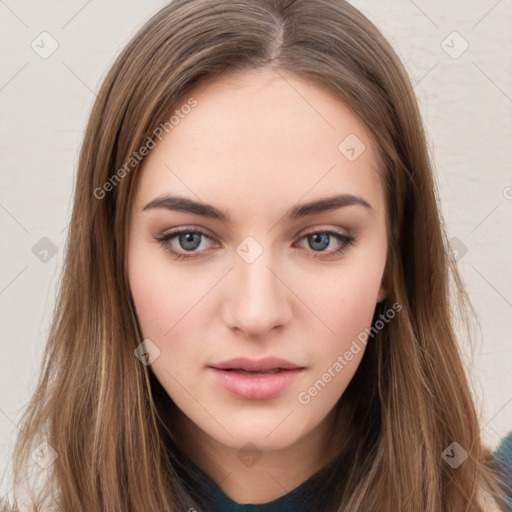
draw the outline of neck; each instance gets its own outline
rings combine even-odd
[[[260,452],[230,447],[218,442],[203,431],[181,412],[173,419],[173,429],[178,446],[196,466],[200,469],[230,498],[236,502],[260,504],[272,501],[290,492],[329,463],[339,454],[340,450],[333,449],[331,432],[335,413],[331,411],[329,415],[307,435],[295,443],[278,450]]]

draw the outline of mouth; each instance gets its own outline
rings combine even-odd
[[[301,366],[281,358],[271,356],[256,360],[243,357],[239,357],[222,362],[210,365],[210,367],[221,370],[234,371],[243,371],[255,373],[264,373],[277,372],[283,370],[292,370],[305,368]]]
[[[264,371],[256,371],[241,369],[226,369],[223,371],[234,372],[244,374],[261,375],[265,375],[274,374],[282,371],[286,371],[285,369],[279,368],[275,368],[275,369]]]
[[[271,357],[259,360],[252,360],[244,358],[238,358],[209,366],[208,369],[214,380],[233,396],[247,400],[266,400],[278,396],[305,372],[305,367],[280,359]]]

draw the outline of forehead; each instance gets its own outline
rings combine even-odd
[[[285,72],[263,69],[224,76],[208,83],[204,83],[189,91],[178,106],[179,122],[158,143],[145,159],[136,200],[138,206],[159,194],[176,192],[223,206],[228,210],[238,207],[247,211],[275,209],[282,203],[291,203],[336,193],[348,193],[369,198],[376,210],[383,207],[378,167],[378,155],[364,126],[348,107],[323,88]],[[179,109],[192,98],[198,103],[193,109]]]

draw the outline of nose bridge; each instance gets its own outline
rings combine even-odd
[[[249,335],[256,336],[261,335],[276,326],[286,324],[291,314],[286,285],[276,276],[276,262],[271,249],[265,248],[251,237],[247,237],[237,248],[237,254],[234,261],[234,268],[231,274],[231,286],[228,293],[229,311],[229,323],[232,328],[237,328]]]

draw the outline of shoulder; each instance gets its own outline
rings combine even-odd
[[[512,474],[512,430],[500,442],[498,447],[493,453],[495,460],[503,467],[505,472],[509,475]]]
[[[508,489],[507,492],[507,500],[508,510],[512,512],[512,430],[501,440],[497,448],[492,454],[494,459],[501,468],[501,473]]]

